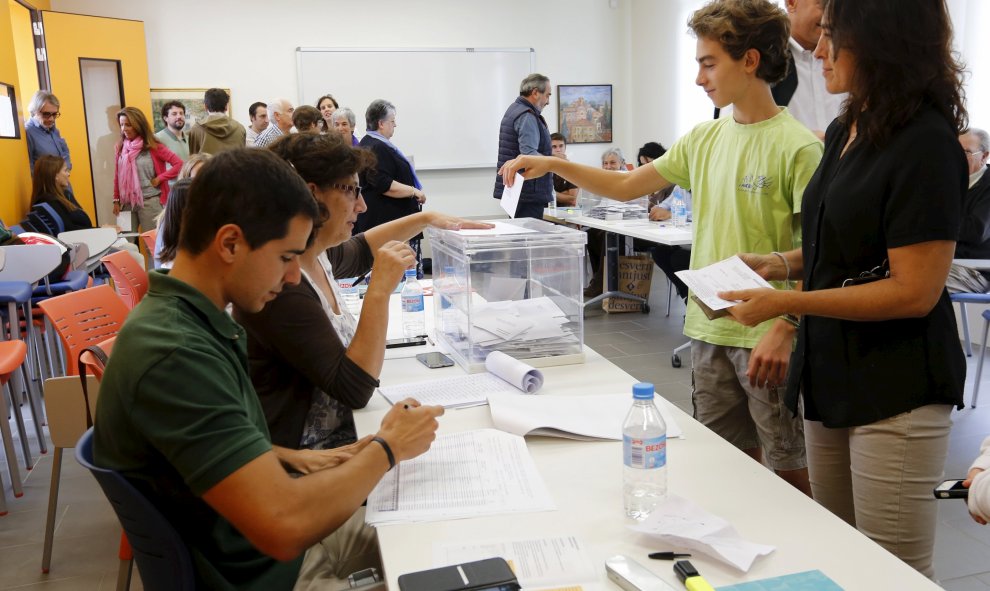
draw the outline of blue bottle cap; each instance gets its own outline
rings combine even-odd
[[[643,383],[638,383],[633,386],[633,395],[634,399],[641,399],[652,400],[654,397],[654,385],[650,383],[641,382]]]
[[[417,274],[417,273],[416,269],[407,269],[404,274],[405,278],[411,278],[409,277],[415,278]]]

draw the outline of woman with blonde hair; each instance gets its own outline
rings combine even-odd
[[[125,107],[116,114],[122,134],[115,148],[116,164],[114,178],[113,212],[116,217],[122,211],[131,212],[131,229],[138,227],[143,231],[155,228],[155,220],[167,202],[169,189],[168,182],[178,177],[183,161],[156,139],[143,112],[133,107]]]

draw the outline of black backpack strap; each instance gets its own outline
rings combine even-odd
[[[87,371],[88,367],[82,360],[82,356],[88,352],[95,356],[105,367],[108,361],[108,356],[104,350],[97,345],[92,345],[84,348],[79,352],[78,364],[85,406],[87,428],[92,427],[94,423],[90,407],[88,389]]]

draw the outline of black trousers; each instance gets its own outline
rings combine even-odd
[[[678,296],[682,299],[686,299],[688,295],[688,287],[674,273],[678,271],[689,269],[691,250],[688,248],[658,244],[653,248],[651,253],[654,261],[657,265],[666,275],[674,285]]]

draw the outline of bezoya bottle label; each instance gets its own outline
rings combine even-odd
[[[647,439],[635,438],[625,435],[623,439],[624,465],[633,468],[647,469],[658,468],[665,466],[666,460],[666,435]]]
[[[401,298],[403,310],[409,312],[418,312],[424,310],[424,299],[422,295],[417,294],[412,296],[403,296]]]

